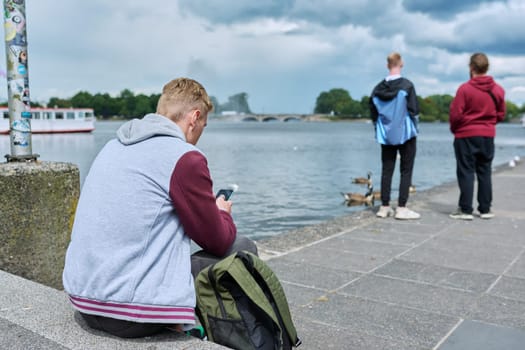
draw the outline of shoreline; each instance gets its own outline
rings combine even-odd
[[[328,239],[354,231],[369,224],[373,221],[377,219],[375,215],[378,205],[371,207],[366,207],[344,215],[331,218],[317,224],[300,227],[283,232],[277,235],[260,239],[255,241],[259,250],[259,254],[264,260],[268,260],[282,256],[299,250],[322,241]],[[459,191],[456,180],[452,180],[446,182],[410,195],[409,202],[416,206],[434,196],[445,191],[456,189],[459,197]],[[493,167],[492,176],[507,171],[513,171],[507,164],[500,164]],[[451,213],[457,205],[455,202],[450,204]],[[520,155],[521,163],[525,161],[525,155]],[[393,201],[397,200],[393,197]]]

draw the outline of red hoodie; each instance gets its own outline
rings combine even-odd
[[[506,108],[503,88],[495,82],[491,76],[485,75],[471,78],[469,81],[460,86],[450,106],[450,115],[449,117],[450,129],[456,138],[462,138],[478,136],[487,137],[495,137],[495,125],[503,120],[506,112]],[[494,95],[496,101],[490,96],[489,91]]]

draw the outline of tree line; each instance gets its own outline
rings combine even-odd
[[[52,108],[93,108],[96,116],[103,119],[118,118],[129,119],[141,117],[149,113],[155,112],[161,94],[135,94],[128,89],[123,89],[115,98],[107,93],[98,93],[94,94],[84,91],[80,91],[70,98],[51,97],[45,106]],[[214,113],[219,114],[224,111],[233,111],[239,113],[251,114],[251,112],[248,102],[248,94],[242,92],[229,97],[227,101],[221,104],[215,96],[209,96],[214,106]],[[31,107],[44,107],[44,103],[32,102]],[[8,106],[6,102],[0,105]]]
[[[328,91],[321,92],[317,98],[314,110],[314,113],[323,114],[329,114],[339,119],[360,118],[370,118],[369,96],[364,96],[359,100],[354,100],[346,89],[339,88],[335,88]],[[425,97],[417,96],[420,110],[420,120],[430,122],[437,121],[448,122],[448,117],[450,104],[453,100],[453,96],[446,94],[441,95],[433,95]],[[518,117],[525,112],[525,103],[521,108],[510,101],[506,101],[507,112],[506,117],[506,121]]]
[[[92,94],[86,91],[80,91],[70,98],[53,97],[48,100],[47,107],[69,108],[93,108],[96,116],[103,119],[116,118],[132,119],[155,111],[160,94],[135,94],[128,89],[124,89],[118,95],[114,97],[107,93],[100,93]],[[365,96],[355,101],[347,90],[340,88],[334,88],[328,91],[321,92],[316,100],[314,113],[321,114],[333,115],[334,119],[353,119],[370,118],[369,97]],[[425,97],[417,96],[420,109],[420,120],[429,122],[436,121],[448,122],[449,105],[454,97],[447,94],[433,95]],[[231,112],[248,114],[252,113],[248,103],[248,93],[243,92],[230,96],[225,103],[220,103],[216,97],[209,96],[215,108],[213,113],[218,114],[225,112]],[[516,118],[525,113],[525,104],[520,107],[510,101],[506,101],[507,112],[506,120]],[[32,107],[43,107],[41,103],[31,102]],[[6,102],[0,105],[7,106]]]

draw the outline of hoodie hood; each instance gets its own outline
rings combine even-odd
[[[474,77],[469,80],[468,83],[474,87],[482,91],[487,92],[492,90],[495,84],[495,82],[492,77],[487,75],[483,75],[483,76]]]
[[[117,137],[120,142],[125,145],[129,145],[137,143],[156,136],[170,136],[178,138],[184,141],[186,141],[184,134],[177,124],[162,115],[151,113],[153,114],[148,114],[141,119],[134,119],[123,124],[117,131]]]
[[[380,99],[384,101],[389,101],[395,98],[404,85],[405,84],[404,79],[398,78],[399,79],[388,80],[384,80],[378,85],[374,91],[374,96],[376,96]]]

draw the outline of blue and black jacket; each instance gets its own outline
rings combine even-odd
[[[418,132],[419,109],[415,89],[412,83],[406,78],[400,77],[395,79],[381,81],[374,89],[371,95],[370,102],[371,117],[374,123],[376,139],[378,143],[388,145],[396,145],[403,144],[410,139],[417,136]]]

